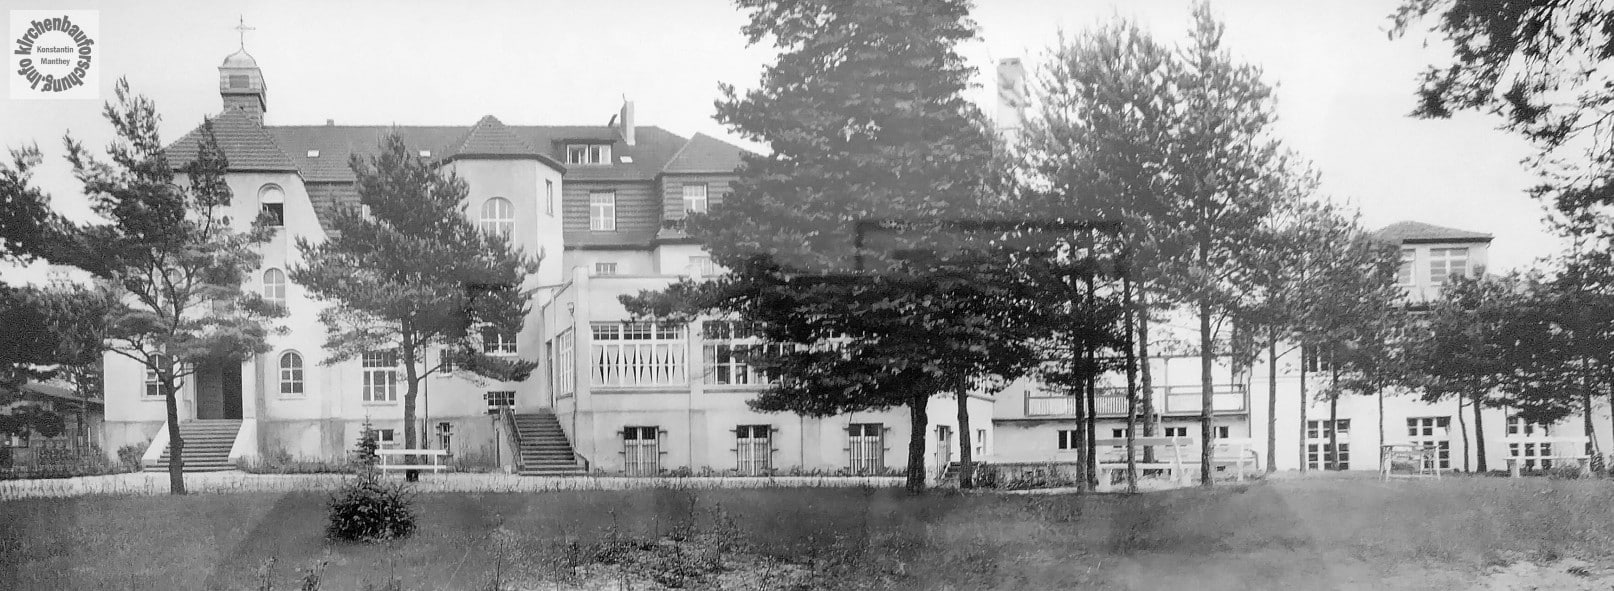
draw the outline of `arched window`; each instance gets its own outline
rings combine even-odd
[[[279,357],[279,370],[280,390],[281,396],[301,396],[304,392],[303,360],[300,354],[294,351],[286,351]]]
[[[279,186],[274,184],[266,184],[260,188],[259,195],[263,218],[267,225],[275,227],[284,226],[284,201],[285,197],[283,189]]]
[[[286,303],[286,285],[287,281],[284,272],[278,269],[271,268],[265,271],[263,278],[263,297],[267,300],[276,304],[283,305]]]
[[[485,233],[509,236],[514,231],[514,216],[513,205],[509,200],[499,197],[495,197],[487,200],[482,206],[480,228]]]

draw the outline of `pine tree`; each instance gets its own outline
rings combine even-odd
[[[750,19],[744,30],[753,45],[770,39],[779,56],[765,71],[759,87],[742,95],[725,86],[717,118],[746,138],[770,147],[770,155],[748,157],[732,192],[706,216],[692,216],[688,228],[730,273],[705,285],[679,284],[661,293],[624,298],[630,309],[643,314],[714,311],[755,323],[763,339],[789,345],[752,359],[775,379],[751,405],[757,409],[823,416],[852,411],[904,407],[910,415],[908,489],[923,490],[927,403],[935,393],[954,393],[962,405],[971,384],[987,378],[1012,379],[1032,366],[1028,341],[1018,331],[1034,324],[1018,313],[1034,302],[990,238],[1008,231],[996,227],[971,228],[969,222],[995,216],[993,141],[980,112],[964,98],[971,72],[956,47],[975,36],[966,1],[859,0],[831,3],[802,0],[738,0]]]
[[[343,362],[368,353],[397,356],[404,370],[404,442],[409,449],[419,449],[415,401],[422,381],[436,372],[463,371],[498,381],[526,381],[537,362],[485,354],[483,344],[489,338],[513,339],[520,330],[531,305],[523,283],[537,271],[538,261],[511,244],[508,235],[482,232],[463,212],[468,186],[451,171],[442,173],[408,147],[395,132],[381,139],[380,152],[366,159],[355,155],[351,162],[361,208],[344,208],[331,216],[331,238],[318,243],[300,237],[296,245],[305,260],[288,274],[315,299],[331,304],[318,315],[327,330],[325,365]],[[427,357],[431,347],[444,347],[449,354],[434,361]]]
[[[97,213],[113,223],[85,228],[85,258],[111,277],[118,294],[107,320],[107,347],[111,352],[133,360],[155,374],[165,400],[170,441],[170,490],[184,495],[183,464],[184,441],[180,435],[176,392],[201,362],[215,360],[239,361],[268,350],[267,338],[275,329],[271,322],[285,311],[241,287],[248,273],[258,267],[262,258],[255,248],[268,239],[272,228],[258,224],[242,230],[224,213],[233,195],[223,179],[229,165],[208,124],[204,122],[198,155],[177,174],[165,155],[156,131],[158,116],[150,99],[133,94],[125,80],[116,84],[116,104],[108,103],[103,111],[120,138],[109,148],[110,164],[96,159],[77,142],[67,138],[68,159]]]

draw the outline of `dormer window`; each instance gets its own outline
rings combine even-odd
[[[566,152],[566,164],[573,165],[607,165],[612,163],[611,144],[568,144]]]

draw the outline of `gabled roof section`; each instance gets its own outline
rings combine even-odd
[[[696,133],[671,159],[662,171],[670,174],[689,173],[733,173],[742,163],[742,156],[746,150],[702,133]]]
[[[238,109],[228,109],[212,119],[213,133],[228,161],[228,170],[234,172],[286,172],[299,170],[270,134],[250,116]],[[178,169],[194,161],[197,156],[203,136],[203,125],[199,126],[165,149],[171,165]]]
[[[1403,221],[1389,225],[1375,232],[1375,237],[1386,242],[1403,243],[1475,242],[1488,243],[1494,238],[1491,234],[1450,228],[1414,221]]]
[[[470,158],[513,159],[537,159],[558,171],[564,173],[566,169],[558,160],[521,140],[506,126],[494,116],[488,114],[478,121],[465,135],[461,140],[452,145],[442,157],[446,160]]]

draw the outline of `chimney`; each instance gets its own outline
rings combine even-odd
[[[997,107],[996,126],[1001,133],[1010,134],[1021,129],[1028,96],[1025,69],[1019,58],[1009,58],[998,61],[997,69]]]
[[[635,136],[634,105],[632,101],[625,98],[617,119],[621,125],[620,130],[621,135],[624,141],[627,145],[632,146],[636,143]]]
[[[326,126],[334,126],[335,124],[334,119],[328,118],[326,121]]]

